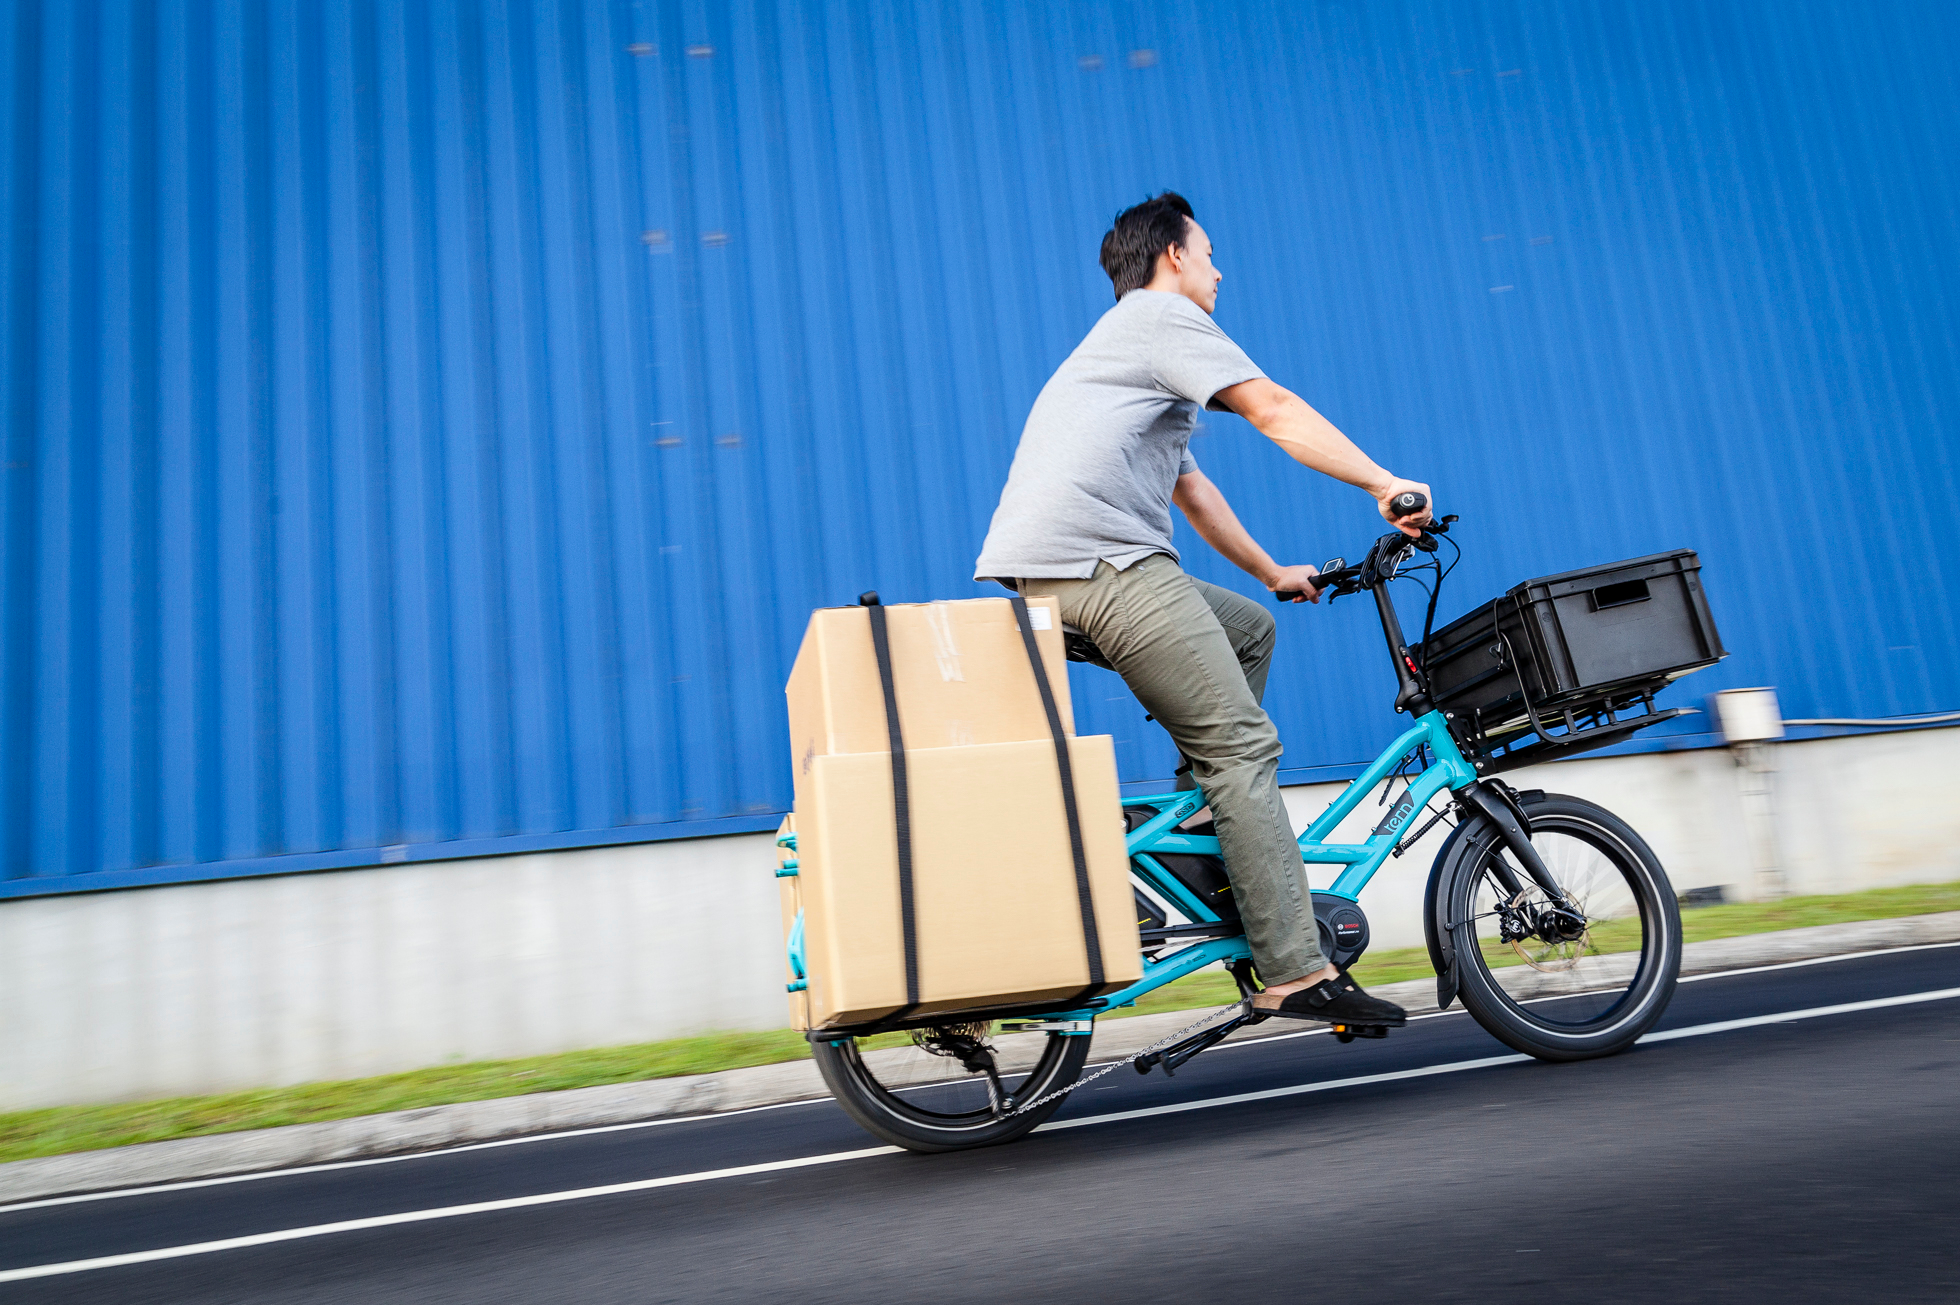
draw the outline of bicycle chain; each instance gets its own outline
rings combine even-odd
[[[1143,1058],[1175,1044],[1221,1017],[1251,1013],[1250,999],[1245,1000],[1209,1013],[1203,1018],[1182,1030],[1145,1047],[1125,1059],[1114,1062],[1093,1074],[1044,1095],[1031,1102],[1018,1106],[999,1118],[1010,1119],[1034,1109]]]

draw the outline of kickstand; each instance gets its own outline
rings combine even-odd
[[[1267,1017],[1251,1013],[1249,1003],[1240,1014],[1222,1024],[1195,1035],[1159,1052],[1139,1058],[1135,1063],[1138,1074],[1147,1074],[1153,1066],[1161,1065],[1167,1077],[1174,1077],[1175,1070],[1197,1055],[1222,1041],[1235,1030],[1248,1024],[1260,1021]]]

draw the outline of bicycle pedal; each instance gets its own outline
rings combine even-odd
[[[1358,1038],[1380,1039],[1388,1037],[1388,1028],[1384,1025],[1361,1025],[1335,1024],[1330,1026],[1335,1037],[1342,1043],[1349,1043]]]

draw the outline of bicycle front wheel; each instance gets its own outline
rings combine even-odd
[[[826,1085],[847,1113],[865,1129],[886,1142],[917,1152],[944,1152],[1006,1143],[1026,1135],[1058,1110],[1067,1098],[1061,1096],[1029,1110],[1023,1107],[1075,1083],[1088,1056],[1090,1036],[1039,1032],[995,1036],[992,1022],[943,1025],[904,1033],[813,1042],[812,1052]]]
[[[1637,833],[1607,810],[1580,798],[1534,794],[1522,804],[1532,826],[1531,842],[1561,891],[1556,899],[1525,874],[1489,821],[1467,829],[1443,872],[1446,891],[1439,896],[1462,1002],[1485,1029],[1517,1051],[1554,1062],[1610,1055],[1630,1046],[1660,1018],[1672,996],[1681,963],[1681,928],[1677,901],[1660,863]]]

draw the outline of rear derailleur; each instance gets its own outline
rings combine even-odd
[[[987,1023],[937,1026],[913,1030],[912,1037],[915,1045],[930,1054],[955,1059],[971,1074],[985,1074],[991,1103],[996,1114],[1013,1109],[1014,1098],[1006,1092],[1000,1079],[993,1049],[984,1039],[990,1027]]]

